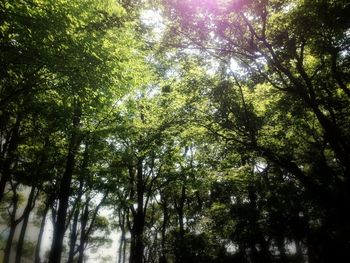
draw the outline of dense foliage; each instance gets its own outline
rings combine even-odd
[[[154,1],[36,0],[8,1],[0,2],[0,219],[0,241],[2,262],[87,262],[91,259],[103,262],[177,262],[348,262],[350,245],[350,149],[350,79],[349,62],[350,6],[346,1],[276,0],[172,0]]]

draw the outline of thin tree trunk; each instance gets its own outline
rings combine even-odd
[[[74,214],[71,232],[70,239],[70,245],[69,250],[68,263],[74,262],[73,261],[73,260],[75,253],[76,242],[78,237],[78,232],[77,234],[79,215],[80,214],[79,203],[81,202],[81,198],[83,193],[83,187],[84,183],[82,179],[79,184],[78,197],[76,201],[77,202],[77,206],[74,212]]]
[[[163,220],[161,232],[161,256],[159,262],[162,263],[167,263],[166,252],[166,246],[165,248],[166,240],[166,231],[168,223],[168,216],[169,218],[168,212],[167,205],[167,200],[163,193],[162,195],[161,193],[161,197],[163,201],[162,208],[163,206]]]
[[[120,207],[119,212],[119,225],[121,232],[120,242],[118,252],[118,263],[122,263],[125,260],[123,256],[123,249],[125,245],[125,238],[126,234],[125,227],[125,213],[124,213],[120,210],[122,210]]]
[[[89,214],[92,212],[89,208],[89,204],[91,200],[91,198],[86,198],[86,204],[84,214],[81,220],[81,236],[80,243],[78,249],[79,255],[78,259],[78,263],[82,263],[84,258],[84,252],[89,241],[90,236],[94,225],[96,221],[96,218],[100,208],[103,204],[108,195],[108,190],[103,197],[100,202],[95,208],[95,209],[92,214],[89,226],[87,227],[89,218]]]
[[[129,258],[129,263],[133,263],[134,262],[135,252],[135,242],[136,238],[134,229],[133,228],[130,230],[131,238],[130,236],[130,241]]]
[[[87,139],[85,143],[85,148],[83,157],[83,161],[81,167],[80,175],[79,180],[80,180],[79,187],[77,194],[77,198],[76,203],[77,205],[75,210],[70,238],[70,245],[68,261],[69,263],[73,262],[74,257],[77,253],[76,248],[76,244],[78,237],[78,225],[80,210],[79,205],[80,205],[83,193],[83,189],[87,174],[87,168],[89,161],[89,143]]]
[[[133,214],[133,225],[131,231],[130,229],[131,235],[131,241],[129,263],[143,263],[143,255],[144,249],[143,236],[145,220],[144,198],[144,192],[143,163],[143,159],[139,157],[137,163],[136,176],[136,194],[137,208],[136,210],[131,207]]]
[[[127,246],[127,242],[126,238],[124,238],[123,243],[123,258],[122,263],[125,263],[126,261],[126,254]],[[129,210],[127,210],[126,213],[125,217],[124,217],[127,223],[129,220]]]
[[[44,231],[45,227],[47,214],[49,210],[50,206],[50,202],[48,201],[45,205],[40,226],[39,234],[37,240],[37,242],[35,250],[35,263],[41,263],[40,254],[41,244]]]
[[[81,217],[81,230],[80,239],[80,243],[78,247],[78,263],[83,263],[85,244],[85,236],[87,224],[89,213],[89,206],[90,198],[87,198],[86,201],[84,211]]]
[[[6,242],[5,251],[4,249],[3,263],[9,263],[11,253],[11,249],[14,235],[16,230],[17,224],[18,224],[15,219],[17,211],[18,203],[18,195],[16,191],[16,187],[18,186],[15,186],[13,193],[12,203],[13,207],[10,217],[10,228],[9,235]]]
[[[127,212],[126,221],[127,219],[127,226],[129,230],[131,236],[130,239],[129,258],[129,263],[131,263],[134,261],[135,241],[135,233],[134,224],[136,215],[136,211],[133,205],[130,205],[130,209]],[[135,196],[135,186],[134,188],[135,182],[135,175],[134,168],[131,164],[128,167],[130,186],[131,184],[130,190],[130,194],[129,192],[130,199],[134,200]],[[133,224],[131,224],[130,216],[130,212],[131,210],[133,220]]]
[[[123,251],[123,250],[125,243],[125,230],[121,230],[120,245],[119,243],[118,254],[118,263],[120,263],[124,262]]]
[[[19,113],[17,117],[16,121],[12,130],[11,138],[9,143],[9,147],[3,165],[1,173],[0,184],[0,203],[2,201],[6,185],[9,180],[11,176],[11,165],[12,165],[17,148],[19,140],[19,134],[20,126],[22,119],[23,118],[22,113]]]
[[[184,208],[186,197],[186,190],[185,183],[182,184],[180,200],[177,203],[176,197],[174,200],[175,207],[177,214],[178,218],[179,230],[175,251],[176,255],[175,256],[175,263],[179,263],[183,261],[185,251],[184,246],[184,235],[185,231],[184,226]]]
[[[250,227],[252,230],[251,243],[250,241],[252,251],[253,251],[254,262],[262,262],[267,263],[272,261],[271,258],[271,254],[269,250],[269,245],[264,236],[259,226],[258,219],[259,221],[259,213],[257,205],[257,196],[254,184],[253,183],[249,183],[248,190],[248,196],[250,204],[250,209],[252,209],[252,213],[251,217],[249,221]],[[255,249],[256,244],[260,244],[261,249],[259,252]],[[252,176],[254,176],[254,173],[252,169]]]
[[[78,235],[77,232],[79,215],[80,211],[79,208],[76,208],[76,210],[74,213],[73,221],[72,226],[70,237],[70,243],[69,250],[68,263],[72,263],[74,258],[75,252],[76,243]]]
[[[135,249],[134,254],[135,252],[134,262],[131,263],[142,263],[143,261],[144,244],[143,241],[144,222],[145,218],[144,211],[144,191],[143,168],[143,163],[142,165],[143,159],[139,157],[137,168],[137,203],[137,208],[136,219],[134,223],[135,233]]]
[[[20,234],[17,245],[16,252],[15,263],[20,263],[23,249],[25,235],[29,219],[30,212],[31,212],[35,205],[35,203],[39,193],[39,189],[35,194],[36,186],[32,186],[28,199],[27,204],[24,210],[23,215],[23,221]]]
[[[14,235],[16,230],[17,224],[13,223],[10,226],[10,230],[9,235],[6,242],[6,246],[4,252],[4,254],[3,263],[9,263],[10,261],[11,249]]]
[[[53,241],[49,258],[49,263],[61,263],[61,255],[63,248],[63,243],[66,227],[66,219],[68,207],[68,203],[70,194],[70,187],[74,168],[75,164],[75,160],[77,149],[79,145],[78,131],[80,123],[81,115],[81,105],[76,100],[73,119],[72,132],[69,145],[66,166],[65,171],[61,180],[58,197],[59,203],[57,214],[57,219],[54,228]]]

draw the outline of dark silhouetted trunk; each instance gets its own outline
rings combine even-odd
[[[185,249],[184,236],[185,231],[184,226],[184,207],[186,199],[186,188],[184,183],[182,186],[180,200],[178,201],[174,200],[175,206],[177,212],[179,228],[178,238],[177,239],[175,253],[176,253],[175,257],[175,261],[176,263],[180,263],[184,261],[184,254],[186,258],[186,253]]]
[[[35,250],[35,263],[41,263],[40,254],[41,244],[44,231],[46,222],[47,214],[49,210],[51,203],[49,200],[48,201],[45,205],[45,206],[42,217],[40,225],[40,227],[37,242]]]
[[[74,258],[75,252],[76,243],[78,235],[77,232],[79,215],[80,211],[77,207],[74,213],[72,225],[70,236],[69,245],[69,250],[68,263],[72,263]]]
[[[86,200],[85,207],[83,213],[81,217],[81,228],[80,239],[80,243],[78,247],[78,263],[82,263],[83,262],[85,246],[86,234],[87,225],[88,221],[89,213],[89,206],[90,198],[87,198]]]
[[[83,189],[85,180],[87,173],[86,169],[87,169],[88,164],[89,160],[89,145],[86,141],[82,165],[81,166],[79,188],[77,193],[76,206],[74,213],[71,231],[70,238],[70,243],[68,261],[69,263],[73,262],[74,257],[76,253],[76,243],[78,236],[78,224],[80,212],[80,205],[83,193]]]
[[[86,198],[86,203],[84,211],[81,220],[81,224],[80,243],[78,247],[78,263],[83,263],[84,257],[84,253],[90,238],[91,234],[91,232],[95,224],[97,215],[99,211],[99,210],[104,203],[108,195],[108,190],[104,195],[100,202],[95,208],[94,210],[89,210],[89,203],[91,202],[91,198],[89,197]],[[91,217],[88,216],[91,215]]]
[[[23,249],[24,240],[27,227],[29,219],[30,212],[31,212],[35,205],[35,203],[39,193],[39,189],[36,193],[36,187],[32,186],[30,193],[28,197],[27,205],[26,206],[23,213],[23,221],[20,234],[18,240],[16,251],[15,263],[20,263]]]
[[[143,163],[142,165],[143,160],[139,158],[138,162],[137,171],[137,212],[135,224],[135,234],[136,238],[135,243],[135,261],[132,263],[142,263],[143,261],[143,255],[144,249],[143,236],[145,220],[144,209],[144,191],[143,170]]]
[[[16,230],[17,224],[13,223],[11,223],[10,228],[9,234],[7,239],[5,248],[4,253],[3,263],[9,263],[10,261],[10,257],[12,244],[14,235]]]
[[[81,106],[79,102],[75,102],[75,106],[73,120],[72,130],[69,145],[65,171],[61,180],[58,197],[59,203],[57,214],[57,218],[56,222],[54,226],[53,241],[49,258],[49,263],[61,263],[61,255],[63,247],[63,243],[66,227],[66,219],[68,207],[68,203],[70,194],[70,187],[75,164],[75,160],[77,149],[79,145],[79,140],[78,131],[80,123],[81,113]]]
[[[248,196],[250,204],[251,214],[249,221],[251,231],[250,244],[252,252],[253,260],[255,262],[265,262],[267,263],[272,261],[271,256],[269,249],[269,245],[264,236],[261,230],[258,222],[259,218],[259,212],[257,204],[257,196],[254,184],[249,182],[248,191]],[[258,243],[260,246],[260,251],[257,251],[256,246]],[[252,170],[252,176],[254,173]]]
[[[83,194],[83,184],[84,186],[83,180],[81,180],[79,185],[78,194],[77,192],[78,196],[76,202],[77,202],[77,206],[74,212],[73,220],[72,225],[70,236],[70,243],[69,250],[68,263],[74,262],[73,261],[74,257],[76,248],[76,243],[78,236],[77,229],[78,231],[78,224],[80,211],[79,206],[80,201],[81,203],[81,198]]]
[[[91,200],[89,196],[88,196],[85,203],[84,210],[81,217],[81,226],[80,239],[80,243],[78,247],[78,263],[82,263],[84,258],[84,253],[90,229],[88,226],[89,215],[91,212],[89,209],[89,204]]]
[[[126,237],[125,216],[126,216],[124,212],[123,213],[122,208],[120,208],[118,212],[119,222],[119,227],[121,232],[119,248],[118,249],[118,263],[121,263],[125,262],[125,255],[124,253],[126,245]]]
[[[145,189],[143,177],[143,159],[139,158],[137,163],[136,182],[137,209],[133,213],[134,220],[132,229],[131,234],[132,235],[131,240],[130,259],[130,263],[143,263],[144,243],[143,237],[144,231],[145,220],[144,197],[144,193]]]
[[[167,263],[166,252],[166,245],[165,247],[166,241],[166,232],[168,224],[168,218],[169,216],[167,206],[167,200],[163,193],[161,195],[163,212],[163,219],[161,233],[161,255],[159,261],[159,263]]]
[[[16,229],[18,223],[16,220],[16,216],[18,205],[18,195],[16,191],[16,187],[18,186],[14,186],[13,192],[12,203],[13,208],[11,213],[10,216],[10,229],[9,234],[7,239],[5,248],[4,250],[3,263],[9,263],[10,261],[11,250],[13,239]]]
[[[11,137],[8,148],[7,152],[6,157],[1,168],[0,189],[0,203],[2,201],[6,185],[9,180],[11,176],[11,166],[13,163],[19,140],[19,134],[20,126],[22,118],[23,118],[21,113],[19,113],[11,133]]]

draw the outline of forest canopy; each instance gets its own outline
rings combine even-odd
[[[340,0],[159,0],[155,1],[141,0],[5,0],[0,3],[0,262],[50,262],[186,263],[193,262],[281,263],[306,262],[315,263],[350,262],[350,219],[347,212],[350,206],[350,4]]]

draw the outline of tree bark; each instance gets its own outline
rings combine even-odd
[[[168,206],[166,197],[163,192],[162,194],[161,192],[161,198],[163,201],[162,205],[163,211],[163,219],[161,233],[161,255],[159,261],[161,263],[167,263],[166,252],[166,245],[165,247],[166,241],[166,232],[168,224],[168,218],[169,216],[167,206],[167,204]]]
[[[78,263],[82,263],[84,258],[84,253],[88,243],[89,243],[89,239],[91,235],[91,232],[93,228],[96,221],[97,213],[98,215],[99,210],[103,204],[108,195],[108,190],[104,195],[99,204],[96,206],[94,211],[90,210],[89,209],[89,204],[91,200],[90,196],[86,198],[86,203],[85,208],[83,214],[81,218],[81,228],[80,239],[80,243],[78,247]],[[90,221],[88,226],[89,217],[89,214],[92,213],[92,215]]]
[[[178,215],[179,233],[179,234],[175,250],[176,255],[175,256],[175,261],[176,263],[180,263],[184,261],[184,254],[186,254],[184,246],[184,236],[185,232],[184,223],[184,207],[186,199],[186,190],[185,183],[182,184],[181,194],[179,202],[176,202],[176,198],[174,201],[176,210]]]
[[[126,261],[127,244],[127,239],[125,238],[124,237],[123,244],[124,242],[123,247],[123,256],[122,263],[125,263]],[[127,208],[126,211],[124,209],[125,214],[124,216],[126,225],[129,225],[129,211]],[[126,231],[126,226],[125,228],[125,233]]]
[[[41,244],[44,231],[45,227],[47,214],[49,210],[50,206],[50,201],[47,201],[47,202],[44,209],[40,226],[39,234],[38,235],[37,242],[35,250],[35,263],[41,263],[40,254]]]
[[[19,135],[20,125],[23,117],[23,113],[18,113],[16,121],[12,130],[11,138],[9,144],[8,150],[2,168],[1,172],[0,185],[0,203],[2,201],[6,185],[9,180],[11,176],[11,166],[13,162],[19,141]]]
[[[88,220],[89,212],[89,206],[90,198],[87,198],[85,205],[85,207],[83,213],[81,217],[81,228],[80,239],[80,243],[78,247],[78,263],[82,263],[83,262],[85,246],[86,233],[86,229]]]
[[[24,210],[23,215],[23,221],[20,234],[17,245],[16,252],[15,263],[20,263],[21,261],[22,254],[24,242],[25,235],[29,219],[30,212],[31,212],[35,205],[35,203],[39,193],[39,190],[37,190],[37,193],[35,193],[36,187],[32,186],[28,199],[27,204]]]
[[[132,242],[130,252],[130,263],[142,263],[143,261],[144,245],[143,236],[145,220],[144,197],[144,191],[143,168],[143,159],[139,157],[137,162],[136,183],[137,208],[133,214],[134,220],[132,230],[131,232],[132,236]]]
[[[10,230],[9,235],[6,242],[5,251],[4,249],[3,263],[9,263],[11,252],[11,250],[13,239],[16,229],[18,222],[16,222],[16,216],[18,205],[18,195],[16,191],[16,187],[18,186],[14,186],[13,193],[12,202],[13,208],[10,217]]]
[[[69,250],[68,263],[72,263],[74,258],[75,252],[76,243],[78,235],[77,232],[79,215],[80,211],[79,208],[76,208],[73,219],[71,231],[70,235],[69,246]]]
[[[53,241],[49,258],[49,263],[61,263],[61,255],[63,247],[63,243],[66,227],[66,219],[68,207],[68,203],[71,190],[70,187],[71,182],[74,168],[75,164],[75,160],[77,149],[79,145],[79,140],[78,131],[80,123],[81,115],[81,105],[76,100],[75,105],[72,129],[67,158],[65,171],[61,180],[58,197],[59,203],[57,214],[57,219],[54,228]]]
[[[74,256],[76,253],[76,243],[78,236],[77,229],[78,231],[78,223],[80,211],[79,206],[80,201],[81,203],[81,198],[83,194],[83,187],[84,183],[82,179],[81,180],[79,185],[78,194],[77,192],[78,196],[76,202],[77,202],[77,206],[74,212],[72,227],[70,237],[70,243],[69,250],[68,263],[74,262],[73,261]]]
[[[118,250],[118,263],[123,263],[125,260],[125,256],[123,252],[124,250],[126,239],[125,221],[125,214],[122,210],[122,208],[120,208],[118,212],[119,220],[119,226],[121,233],[120,242]]]
[[[70,244],[68,262],[73,262],[74,257],[77,251],[76,250],[76,242],[78,238],[78,225],[80,210],[80,208],[79,208],[83,194],[83,191],[84,183],[86,179],[87,172],[87,168],[89,161],[89,144],[86,140],[85,145],[85,147],[82,165],[81,164],[81,169],[79,179],[80,180],[79,184],[79,188],[77,194],[77,198],[76,203],[77,205],[74,214],[71,232],[70,239]]]

